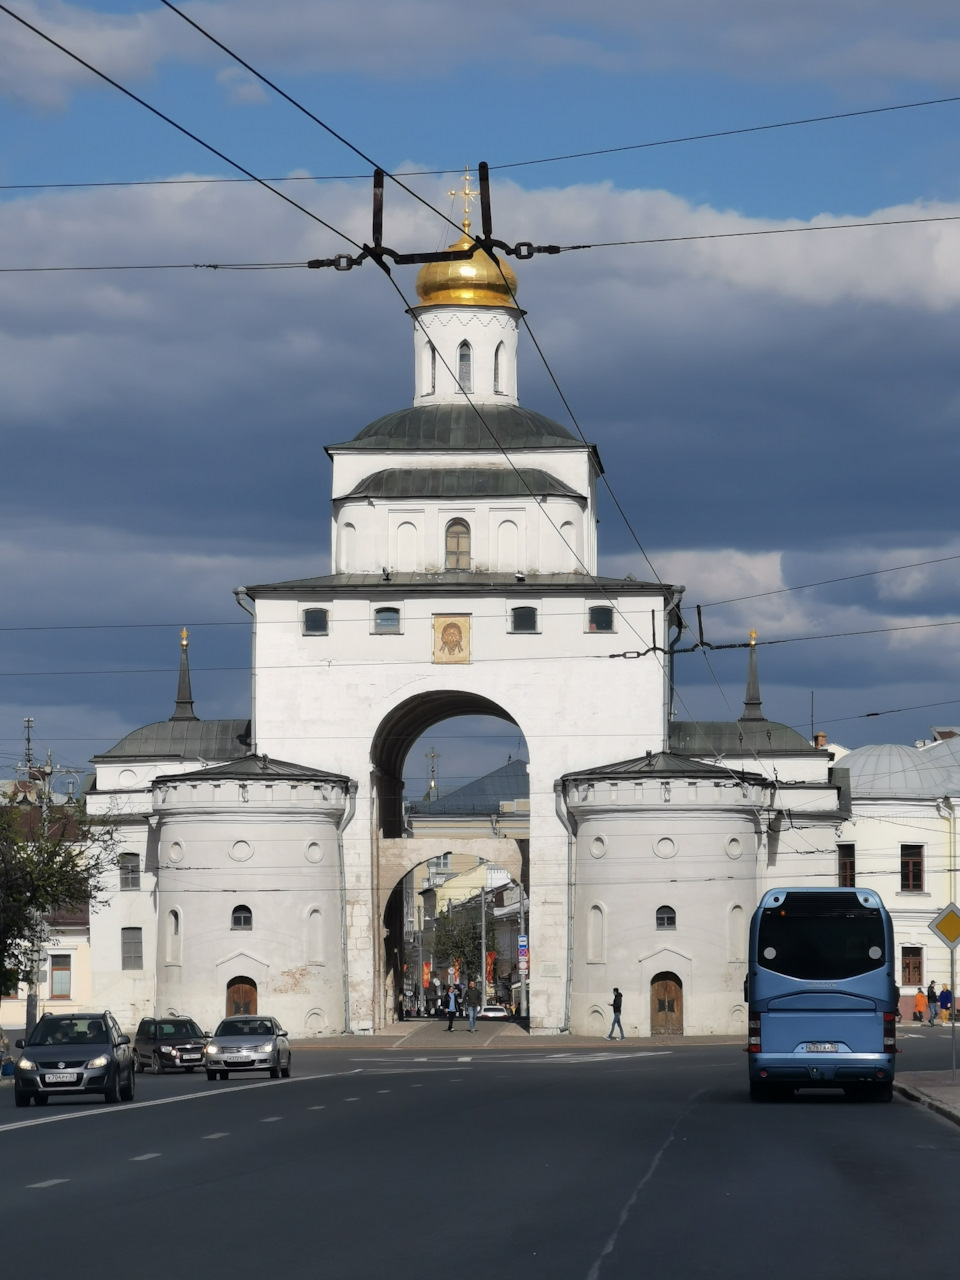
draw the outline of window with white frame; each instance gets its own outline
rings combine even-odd
[[[121,929],[121,969],[126,970],[143,970],[143,952],[142,929],[138,927]]]
[[[135,891],[140,889],[140,863],[139,854],[126,852],[120,855],[120,887],[122,891]]]
[[[67,953],[50,955],[50,998],[69,1000],[71,995],[71,955]]]
[[[510,630],[514,633],[535,633],[539,630],[538,609],[532,606],[520,606],[510,609]]]
[[[374,617],[374,633],[379,634],[399,634],[401,630],[401,618],[400,609],[395,607],[383,607],[375,610]]]
[[[329,634],[329,617],[327,609],[318,607],[305,609],[302,614],[302,631],[304,635],[313,636],[325,636]]]
[[[235,907],[232,912],[231,921],[231,929],[235,931],[247,931],[252,930],[252,910],[246,905],[242,904]]]

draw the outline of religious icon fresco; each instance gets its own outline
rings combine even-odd
[[[438,663],[468,663],[470,659],[470,615],[433,615],[433,662]]]

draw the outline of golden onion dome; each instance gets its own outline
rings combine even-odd
[[[514,297],[517,289],[517,278],[510,266],[501,260],[493,258],[481,249],[471,258],[457,261],[426,263],[417,275],[416,288],[421,304],[428,305],[448,304],[459,305],[517,307]],[[465,219],[463,236],[448,248],[452,250],[469,249],[474,242],[469,234],[470,221]]]

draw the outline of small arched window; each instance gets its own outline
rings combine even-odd
[[[233,910],[231,920],[231,929],[247,931],[252,930],[252,911],[247,905],[238,905]]]
[[[180,964],[180,934],[181,930],[180,913],[174,909],[167,913],[166,961],[171,964]]]
[[[436,394],[436,347],[428,340],[424,353],[424,365],[423,394],[428,395]]]
[[[374,631],[378,634],[400,634],[400,608],[385,607],[376,610],[374,616]]]
[[[605,948],[605,924],[603,908],[595,903],[590,908],[588,916],[588,962],[598,963],[603,961]]]
[[[534,633],[538,631],[538,610],[534,607],[522,606],[511,609],[511,630],[515,633]]]
[[[321,910],[315,908],[309,912],[307,923],[307,940],[308,964],[323,964],[323,923]]]
[[[504,345],[502,342],[497,345],[494,356],[493,385],[494,392],[498,394],[503,394],[502,377],[502,356],[504,349]]]
[[[321,636],[327,635],[329,627],[328,616],[328,610],[321,608],[311,608],[303,611],[302,619],[304,635]]]
[[[677,919],[675,909],[667,905],[657,907],[656,916],[656,926],[657,930],[675,930]]]
[[[450,569],[471,569],[471,534],[469,525],[463,520],[457,519],[449,522],[446,528],[445,549],[445,568]]]
[[[472,352],[469,342],[463,341],[458,348],[457,371],[457,377],[461,391],[471,393],[473,389],[472,382]]]
[[[588,626],[590,632],[612,632],[614,628],[614,615],[612,607],[606,606],[596,606],[590,608]]]

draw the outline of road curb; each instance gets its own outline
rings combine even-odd
[[[916,1088],[905,1084],[895,1079],[893,1083],[893,1090],[907,1099],[920,1105],[956,1125],[960,1125],[960,1113],[944,1103]]]

